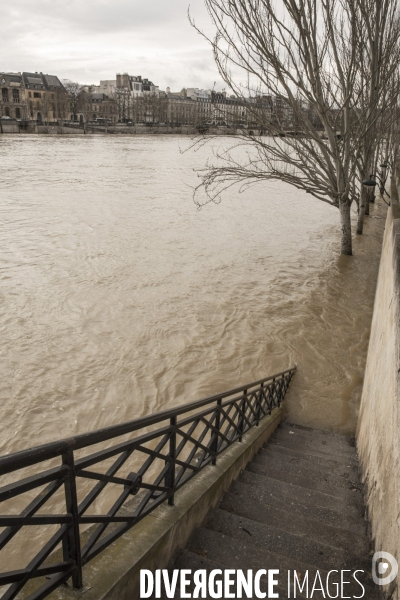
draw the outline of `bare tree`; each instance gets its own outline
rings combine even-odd
[[[42,92],[42,98],[40,102],[40,110],[44,124],[48,125],[49,123],[49,116],[52,109],[52,104],[51,100],[50,95],[48,92],[44,92],[43,94]]]
[[[54,90],[54,115],[55,119],[60,121],[62,127],[64,122],[68,118],[69,110],[69,99],[65,89],[60,87]]]
[[[117,114],[120,121],[125,122],[133,117],[133,100],[131,94],[129,90],[125,88],[116,88],[113,94],[112,93],[112,98],[116,105]]]
[[[366,53],[361,27],[366,17],[365,11],[349,0],[253,0],[204,0],[216,30],[215,38],[209,38],[220,74],[230,89],[245,105],[249,121],[267,136],[255,135],[253,131],[241,129],[234,149],[217,152],[217,163],[201,171],[202,182],[196,192],[205,189],[208,202],[218,200],[222,191],[237,183],[247,185],[264,179],[279,179],[305,191],[321,201],[339,209],[341,221],[341,253],[352,255],[351,219],[350,214],[352,201],[358,199],[360,162],[367,133],[371,130],[372,117],[367,119],[371,107],[365,89],[365,82],[371,80],[371,75],[360,71],[360,52]],[[279,101],[290,110],[298,135],[286,133],[283,118],[276,112],[272,120],[267,98]],[[392,11],[391,21],[397,20],[397,11]],[[239,146],[243,152],[241,157],[236,150]],[[392,8],[396,0],[387,0]],[[365,68],[372,69],[371,65],[364,61]],[[380,4],[386,0],[370,0]],[[384,30],[389,25],[381,21]]]
[[[71,115],[73,120],[77,120],[77,116],[79,111],[79,107],[81,96],[84,90],[84,86],[83,86],[77,82],[75,82],[68,80],[64,80],[63,83],[64,87],[67,92],[69,100],[69,106]]]
[[[89,120],[91,120],[92,110],[92,96],[94,85],[83,85],[79,96],[78,109],[79,113],[82,115],[83,125],[84,130],[86,133],[86,125]]]
[[[396,104],[400,88],[399,81],[400,47],[399,49],[400,23],[398,4],[395,0],[354,0],[353,9],[358,28],[358,34],[355,40],[358,52],[359,77],[355,83],[355,93],[357,97],[365,128],[361,146],[361,151],[358,157],[358,169],[360,182],[376,172],[378,158],[380,153],[379,148],[384,137],[388,131],[387,127]],[[374,198],[374,189],[361,186],[357,232],[362,234],[364,215],[369,215],[369,204]]]

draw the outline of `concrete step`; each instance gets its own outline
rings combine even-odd
[[[196,570],[240,570],[279,569],[279,598],[315,598],[337,597],[336,588],[331,587],[331,595],[321,592],[319,587],[311,594],[316,575],[324,583],[328,574],[346,572],[351,583],[346,585],[343,597],[363,597],[372,600],[379,597],[371,577],[371,547],[367,534],[362,489],[359,478],[357,454],[352,439],[285,423],[276,430],[266,446],[256,455],[222,499],[218,508],[210,512],[203,526],[192,535],[187,548],[177,559],[173,568]],[[288,594],[288,571],[302,579],[308,572],[309,592]],[[350,575],[356,570],[366,590],[363,596],[361,586]],[[267,592],[267,578],[263,576],[261,590]]]
[[[343,488],[344,490],[357,491],[362,497],[362,486],[359,480],[358,472],[345,466],[339,468],[328,470],[320,466],[303,459],[294,457],[289,457],[278,452],[267,450],[254,456],[252,464],[269,469],[273,472],[285,474],[289,477],[292,475],[300,478],[304,475],[305,479],[316,483],[321,482],[322,486],[327,485],[331,485],[337,488]]]
[[[301,578],[308,571],[309,580],[313,581],[317,570],[322,580],[326,581],[328,572],[323,569],[316,569],[311,565],[271,552],[267,550],[206,528],[199,528],[193,535],[189,543],[188,549],[195,553],[206,556],[211,560],[225,566],[225,568],[246,570],[251,568],[255,571],[261,569],[279,569],[280,573],[279,582],[283,588],[287,580],[287,574],[289,570],[293,573],[295,570]],[[375,591],[368,576],[360,573],[360,579],[364,586],[368,588],[366,597],[370,599],[375,598]],[[349,597],[361,595],[361,587],[353,581],[345,587]],[[327,597],[321,592],[317,592],[312,595],[314,599]]]
[[[344,499],[324,493],[310,490],[306,488],[258,474],[256,474],[246,469],[241,474],[239,480],[245,483],[255,486],[259,489],[268,493],[272,493],[277,496],[289,502],[299,502],[311,508],[327,509],[355,518],[363,518],[363,513],[364,507],[356,506],[349,504],[347,499]]]
[[[201,556],[198,554],[184,549],[177,557],[170,570],[175,569],[181,570],[184,569],[189,569],[193,572],[197,570],[205,570],[208,574],[213,570],[218,569],[222,571],[228,568],[226,564],[221,564],[209,559],[205,556]],[[279,593],[279,598],[287,598],[287,586],[279,585],[273,589],[274,591]],[[261,592],[266,593],[268,598],[268,582],[267,577],[262,577],[260,583],[260,588]],[[182,598],[180,587],[177,585],[177,591],[174,597],[178,599]],[[186,592],[190,591],[193,596],[194,586],[192,585],[186,589]],[[305,598],[305,595],[297,593],[297,597],[301,599]],[[233,585],[230,591],[235,593],[236,589],[236,585]],[[162,600],[166,600],[167,596],[162,594]],[[247,574],[247,569],[242,569],[246,576]],[[233,575],[234,582],[236,580],[235,575]],[[207,595],[206,598],[212,598],[211,596]],[[206,552],[201,552],[201,554],[206,554]],[[253,570],[253,577],[254,575],[254,568]]]
[[[358,472],[358,463],[356,459],[346,459],[342,457],[325,455],[307,452],[306,451],[293,448],[286,447],[281,444],[271,444],[261,450],[261,454],[272,451],[281,454],[279,455],[295,458],[301,458],[310,464],[314,464],[327,470],[331,469],[347,467],[355,472]]]
[[[332,508],[314,506],[309,502],[302,502],[300,493],[298,496],[293,496],[283,493],[279,493],[275,490],[266,488],[255,483],[251,473],[244,471],[239,477],[238,482],[246,485],[248,497],[253,499],[261,503],[270,505],[281,506],[290,511],[299,516],[312,517],[335,527],[346,528],[360,535],[364,534],[364,526],[362,518],[358,516],[343,514],[339,511]],[[237,484],[237,481],[231,487],[230,491],[234,492]]]
[[[289,423],[285,421],[280,424],[277,431],[285,433],[311,442],[318,441],[321,443],[326,442],[334,445],[344,451],[352,451],[357,454],[357,451],[354,437],[348,437],[320,430],[313,429],[294,424]]]
[[[292,446],[301,449],[303,448],[308,451],[313,451],[330,454],[336,456],[349,457],[355,459],[357,458],[357,453],[355,448],[334,437],[326,436],[317,437],[305,436],[298,433],[295,429],[291,430],[278,428],[274,433],[270,441],[276,441],[289,447]]]
[[[185,549],[178,554],[169,570],[170,574],[170,578],[173,570],[179,570],[186,569],[191,570],[192,573],[198,570],[206,570],[208,573],[215,569],[221,569],[220,565],[206,558],[206,556],[201,556]],[[178,599],[182,598],[182,591],[180,585],[180,580],[178,576],[178,583],[174,597],[174,598]],[[185,588],[185,592],[193,595],[195,586],[193,584]],[[168,599],[165,593],[161,596],[162,600]],[[211,598],[207,593],[206,599]]]
[[[342,464],[347,461],[353,464],[357,465],[357,456],[355,452],[343,452],[329,446],[320,446],[316,443],[310,444],[297,439],[293,439],[282,434],[276,434],[269,439],[268,447],[273,449],[276,445],[282,447],[303,453],[312,457],[317,457],[321,459],[334,460]]]
[[[360,556],[369,556],[370,550],[370,544],[366,532],[366,523],[364,523],[364,531],[355,533],[351,531],[325,523],[314,518],[313,514],[302,516],[294,513],[281,505],[268,505],[249,497],[247,485],[236,482],[234,490],[227,493],[220,504],[220,508],[246,518],[250,518],[256,522],[277,527],[286,532],[299,535],[346,552]]]
[[[246,543],[249,542],[254,545],[272,552],[328,571],[332,569],[349,569],[353,571],[357,569],[369,570],[372,562],[365,555],[359,556],[323,543],[315,541],[307,536],[295,534],[281,529],[279,523],[263,524],[251,519],[220,509],[215,509],[209,515],[203,526]]]
[[[304,489],[323,493],[328,495],[333,498],[338,498],[339,501],[343,501],[354,507],[358,507],[361,513],[363,512],[363,497],[361,492],[358,488],[351,489],[347,487],[335,485],[324,480],[322,478],[310,477],[303,472],[295,471],[291,472],[286,469],[278,468],[272,461],[268,464],[261,464],[253,460],[245,469],[255,474],[279,481],[293,484]]]

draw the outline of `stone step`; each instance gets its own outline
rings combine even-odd
[[[173,569],[183,570],[181,569],[189,569],[193,572],[197,570],[205,570],[208,574],[213,570],[218,569],[222,571],[229,568],[227,565],[221,564],[188,550],[183,550],[177,557],[170,571]],[[287,586],[279,585],[274,587],[274,591],[279,593],[279,598],[287,598]],[[268,588],[267,577],[262,577],[260,583],[260,588],[261,592],[266,593],[268,598]],[[177,591],[174,597],[179,600],[182,597],[180,587],[177,585]],[[306,598],[304,595],[297,592],[296,596],[300,599]],[[190,591],[193,595],[194,587],[193,585],[185,589]],[[231,592],[236,592],[236,584],[231,588]],[[162,595],[162,600],[166,600],[168,596]],[[247,569],[242,569],[246,576],[247,574]],[[211,596],[207,595],[206,598],[212,598]],[[206,554],[206,552],[202,552],[201,554]],[[253,568],[253,577],[255,571]],[[232,577],[235,581],[235,576]]]
[[[268,444],[268,448],[282,447],[291,450],[302,453],[311,457],[316,457],[321,459],[332,460],[342,464],[349,461],[349,464],[357,465],[357,455],[354,453],[348,453],[340,452],[334,448],[326,447],[321,448],[315,444],[314,445],[306,444],[295,439],[287,438],[278,434],[271,437]]]
[[[308,536],[310,539],[359,556],[368,556],[370,552],[370,544],[366,532],[366,523],[362,534],[357,533],[316,520],[312,514],[305,516],[295,514],[281,505],[270,505],[260,502],[249,497],[247,485],[236,482],[234,490],[226,493],[219,507],[240,516],[251,519],[260,523],[277,527],[289,533],[296,534],[303,537]]]
[[[284,422],[241,474],[221,500],[219,507],[210,512],[203,526],[194,532],[185,551],[181,553],[173,565],[174,569],[206,570],[240,570],[279,569],[279,598],[294,598],[294,593],[288,594],[287,582],[288,570],[302,579],[307,572],[310,584],[309,592],[296,593],[297,598],[315,598],[338,597],[335,587],[331,586],[331,595],[317,591],[311,594],[314,579],[317,574],[324,583],[329,571],[331,579],[343,570],[352,583],[346,585],[343,597],[379,598],[371,576],[371,548],[364,516],[363,492],[359,477],[357,453],[352,439]],[[358,576],[366,588],[364,596],[360,586],[350,575],[358,570]],[[261,590],[267,593],[267,576],[261,579]],[[181,598],[183,590],[178,590],[174,598]],[[207,599],[212,593],[208,590]]]
[[[310,508],[328,509],[336,512],[343,516],[344,515],[354,518],[363,518],[363,513],[364,507],[350,505],[347,500],[317,491],[313,491],[303,487],[275,479],[262,475],[253,473],[247,469],[241,473],[239,480],[254,486],[267,493],[272,493],[276,496],[290,502],[300,502]]]
[[[342,457],[325,455],[306,452],[305,451],[286,447],[281,444],[269,444],[268,447],[261,449],[260,453],[263,454],[271,451],[281,454],[279,455],[297,458],[301,458],[306,461],[328,470],[338,468],[347,467],[358,473],[358,461],[354,459],[345,459]]]
[[[246,485],[248,497],[253,499],[261,503],[270,505],[281,506],[295,514],[313,518],[334,526],[350,530],[361,535],[364,533],[364,523],[359,515],[356,519],[353,515],[343,514],[338,511],[331,508],[316,506],[301,501],[301,495],[292,497],[286,494],[277,492],[277,491],[256,485],[251,473],[244,471],[239,477],[238,482]],[[231,487],[230,491],[234,492],[237,485],[237,481]]]
[[[264,569],[280,569],[279,582],[283,588],[287,580],[287,573],[296,571],[302,579],[307,570],[309,579],[313,581],[318,570],[322,580],[326,582],[327,570],[317,569],[310,565],[287,557],[279,555],[270,551],[217,532],[203,527],[195,531],[189,543],[188,549],[192,552],[205,556],[211,560],[225,566],[225,568],[246,570],[251,569],[255,570]],[[364,586],[368,588],[366,597],[370,599],[375,598],[375,590],[368,575],[359,573],[360,579]],[[361,596],[362,588],[354,581],[346,586],[346,591],[349,596]],[[321,591],[312,595],[313,599],[318,599],[326,597]]]
[[[327,470],[315,464],[303,459],[289,456],[270,450],[255,455],[251,464],[266,468],[277,473],[279,472],[285,474],[289,477],[292,475],[302,478],[303,474],[305,479],[315,482],[321,482],[321,485],[331,485],[337,488],[343,488],[344,490],[357,491],[362,497],[362,486],[359,480],[358,472],[345,466],[332,470]]]
[[[305,440],[313,440],[330,441],[330,443],[335,443],[339,447],[345,450],[351,449],[355,453],[357,452],[355,438],[315,429],[309,428],[284,421],[280,423],[277,431],[288,432],[294,432],[290,435],[296,434],[297,437],[301,437]]]
[[[199,570],[206,570],[208,573],[215,569],[221,569],[220,565],[206,558],[206,556],[202,556],[184,549],[178,554],[169,570],[171,575],[172,570],[181,570],[186,569],[192,572]],[[178,582],[174,598],[178,599],[182,598],[182,591],[180,587],[180,580],[178,577]],[[185,592],[193,595],[193,593],[195,586],[192,584],[185,589]],[[162,600],[168,599],[165,593],[161,596]],[[207,593],[206,599],[211,598]]]
[[[272,461],[268,464],[261,464],[253,460],[246,468],[249,472],[276,480],[292,484],[305,489],[326,494],[333,498],[337,498],[341,501],[346,501],[350,506],[358,507],[361,512],[363,511],[363,497],[361,491],[356,488],[352,489],[344,486],[341,487],[328,482],[321,478],[313,477],[309,477],[306,473],[293,470],[292,472],[286,469],[279,468]]]
[[[330,545],[318,542],[305,535],[294,534],[281,528],[279,523],[262,524],[252,519],[246,518],[221,509],[214,509],[209,515],[203,526],[246,543],[249,542],[254,545],[272,552],[328,571],[332,569],[349,569],[353,571],[358,569],[369,570],[372,562],[366,556],[357,556],[342,549],[335,548]]]
[[[289,446],[291,444],[299,448],[303,448],[310,451],[315,451],[353,458],[357,458],[357,453],[355,448],[345,441],[329,435],[315,436],[305,436],[294,429],[278,428],[274,433],[270,440],[278,442]]]

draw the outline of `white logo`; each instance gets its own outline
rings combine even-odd
[[[381,586],[386,585],[390,583],[396,578],[398,571],[398,564],[396,560],[389,552],[379,551],[374,554],[372,562],[372,572],[373,580],[376,584]],[[388,572],[389,566],[391,567],[389,574],[383,577],[384,574]],[[381,559],[384,559],[379,562],[377,562]]]

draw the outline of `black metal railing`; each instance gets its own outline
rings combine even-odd
[[[82,567],[167,499],[173,505],[175,492],[207,465],[216,463],[217,456],[242,436],[275,408],[280,406],[295,371],[295,367],[278,374],[221,394],[129,422],[48,444],[0,458],[0,476],[15,480],[0,487],[0,503],[4,503],[7,514],[0,515],[0,557],[19,536],[21,548],[29,555],[26,566],[17,570],[0,572],[0,586],[7,586],[1,600],[12,600],[24,589],[30,600],[40,600],[71,578],[74,588],[82,587]],[[29,534],[34,531],[34,544],[29,543]],[[25,507],[15,515],[16,507]],[[100,444],[101,448],[93,452],[93,447]],[[91,454],[83,452],[90,447]]]

